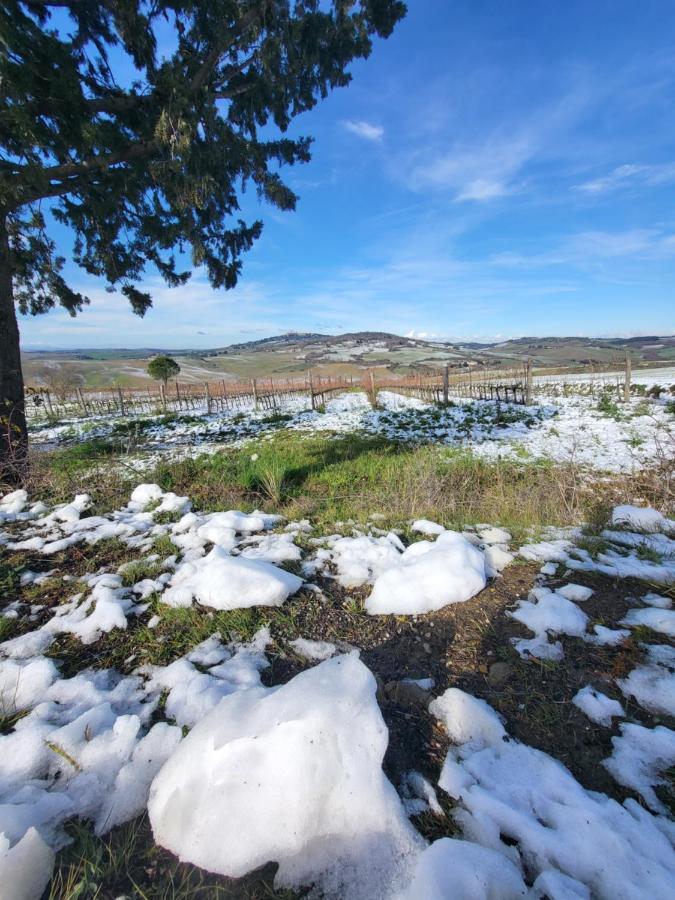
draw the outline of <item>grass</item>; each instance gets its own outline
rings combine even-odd
[[[67,828],[71,842],[58,856],[54,874],[44,896],[45,900],[101,900],[122,896],[142,900],[264,900],[268,898],[287,898],[297,896],[285,891],[275,891],[272,886],[273,868],[269,866],[245,879],[234,882],[211,875],[195,867],[183,864],[154,844],[147,816],[144,815],[102,837],[97,837],[86,823],[74,820]]]
[[[672,480],[663,473],[644,471],[631,476],[610,476],[593,482],[579,466],[532,458],[525,453],[510,459],[485,460],[468,450],[429,443],[417,445],[390,437],[353,433],[342,435],[281,430],[237,448],[225,447],[219,453],[180,460],[163,460],[152,470],[142,473],[124,471],[124,456],[117,456],[109,443],[97,440],[38,456],[29,487],[31,494],[52,503],[70,500],[76,492],[87,491],[93,498],[92,513],[104,513],[125,504],[134,485],[141,481],[156,482],[163,488],[191,498],[195,508],[211,511],[237,508],[248,511],[258,507],[293,518],[311,517],[319,527],[350,518],[362,522],[373,512],[384,512],[383,528],[414,518],[430,518],[455,527],[480,521],[503,525],[519,535],[546,525],[566,525],[598,520],[597,505],[604,507],[597,528],[606,527],[606,509],[633,496],[666,510],[672,501]],[[176,515],[159,513],[154,517],[158,524],[174,522]],[[118,477],[110,478],[110,463],[116,457],[119,463]],[[176,549],[169,542],[157,553],[172,555]]]
[[[236,450],[227,449],[215,455],[162,463],[146,477],[165,489],[190,496],[197,508],[212,510],[261,506],[292,518],[310,516],[321,526],[347,519],[363,520],[373,512],[384,512],[383,527],[412,518],[427,517],[455,526],[477,521],[496,522],[519,531],[548,524],[568,524],[579,519],[584,499],[571,469],[528,460],[484,461],[467,451],[429,446],[416,446],[382,437],[359,435],[303,435],[283,432]]]

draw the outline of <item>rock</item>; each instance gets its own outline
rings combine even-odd
[[[488,668],[487,680],[492,687],[500,687],[509,677],[511,673],[511,666],[505,662],[495,662]]]
[[[431,693],[413,682],[405,681],[390,681],[384,685],[384,693],[388,700],[403,706],[418,706],[426,708],[432,697]]]

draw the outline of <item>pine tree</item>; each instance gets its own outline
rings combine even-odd
[[[166,388],[169,378],[176,377],[180,372],[180,366],[172,357],[165,355],[160,355],[152,358],[147,367],[147,371],[151,378],[162,382]]]
[[[311,108],[332,89],[350,82],[349,63],[370,54],[373,36],[388,37],[406,10],[401,0],[91,0],[3,0],[0,17],[0,478],[20,479],[26,467],[27,437],[16,306],[23,313],[40,314],[60,304],[74,316],[90,300],[70,287],[62,275],[64,261],[48,232],[47,202],[55,219],[74,232],[74,262],[122,291],[136,314],[143,315],[152,304],[152,297],[138,287],[148,266],[154,267],[171,287],[186,283],[192,267],[203,267],[214,288],[233,288],[241,272],[241,257],[261,234],[262,222],[242,220],[238,195],[252,183],[260,197],[282,210],[294,209],[297,198],[280,177],[279,168],[310,159],[310,138],[292,140],[283,136],[294,116]],[[179,267],[175,252],[189,253],[191,265]]]

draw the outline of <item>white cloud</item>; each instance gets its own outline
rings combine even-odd
[[[627,164],[615,168],[607,175],[596,179],[590,180],[574,186],[574,190],[593,195],[605,194],[624,187],[645,186],[656,186],[675,181],[675,164],[650,165],[634,164]]]
[[[363,120],[344,120],[342,123],[345,129],[358,136],[364,139],[375,142],[380,141],[384,134],[384,129],[380,126],[368,122]]]

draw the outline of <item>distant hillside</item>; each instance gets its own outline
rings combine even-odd
[[[320,374],[360,377],[369,369],[382,369],[397,374],[434,371],[441,367],[465,368],[483,365],[512,365],[528,358],[539,368],[606,367],[621,365],[627,351],[636,367],[675,364],[675,336],[652,336],[627,338],[549,337],[524,337],[498,342],[446,342],[401,336],[386,332],[364,331],[336,335],[292,332],[207,350],[120,349],[116,350],[83,349],[57,352],[38,351],[24,353],[24,369],[27,383],[38,385],[49,379],[44,368],[65,367],[83,377],[86,387],[104,387],[114,385],[141,387],[148,384],[147,364],[150,357],[160,352],[168,352],[179,361],[182,381],[200,383],[209,380],[247,379],[259,377],[302,377],[310,370]]]

